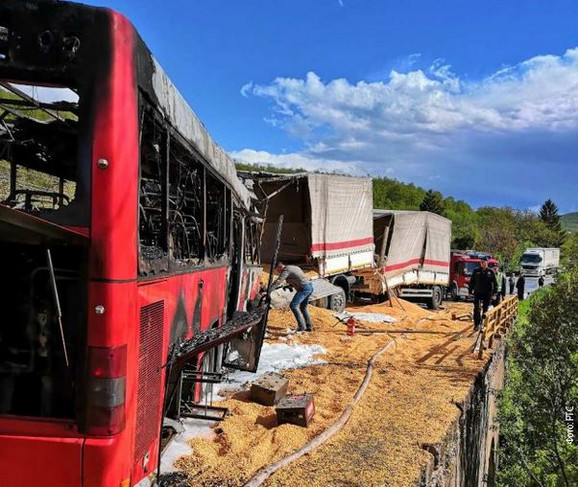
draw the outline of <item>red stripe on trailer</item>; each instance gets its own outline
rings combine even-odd
[[[335,250],[353,247],[356,247],[369,244],[373,244],[374,240],[372,236],[367,238],[341,242],[327,243],[316,243],[311,245],[311,251],[330,250]]]
[[[420,263],[420,259],[413,259],[405,262],[400,263],[391,265],[385,267],[385,271],[391,271],[400,269],[408,266],[415,265]],[[440,266],[445,267],[449,266],[449,262],[445,261],[442,261],[426,259],[423,263],[425,265]]]

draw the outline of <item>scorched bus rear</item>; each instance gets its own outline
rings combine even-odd
[[[2,0],[0,4],[0,256],[4,285],[0,331],[0,484],[8,486],[133,486],[153,476],[157,466],[163,416],[179,417],[180,400],[199,401],[203,395],[202,381],[187,392],[180,389],[182,369],[195,370],[199,377],[220,369],[224,343],[236,343],[235,366],[255,370],[263,335],[262,308],[248,312],[246,304],[258,294],[260,221],[253,212],[250,195],[237,178],[233,162],[214,142],[148,50],[130,22],[114,11],[61,2]]]

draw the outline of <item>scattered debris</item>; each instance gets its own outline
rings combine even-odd
[[[387,314],[379,313],[359,313],[361,312],[351,313],[346,311],[333,315],[341,321],[347,320],[350,316],[358,320],[367,322],[376,323],[393,323],[397,321],[396,319]]]
[[[304,427],[308,427],[315,413],[315,408],[313,395],[309,394],[303,394],[301,395],[295,395],[287,396],[280,400],[276,407],[277,421],[279,425],[287,423],[293,424]]]
[[[286,378],[274,372],[270,372],[263,375],[252,384],[250,391],[251,400],[266,406],[273,406],[286,396],[289,382]]]

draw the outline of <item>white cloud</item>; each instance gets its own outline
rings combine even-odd
[[[245,149],[240,151],[231,152],[230,155],[234,158],[251,164],[270,165],[282,168],[301,168],[310,171],[320,171],[359,175],[363,175],[359,165],[355,163],[351,163],[335,160],[313,157],[300,153],[294,153],[272,154],[266,151],[258,151],[250,149]]]
[[[248,97],[253,88],[253,82],[251,81],[242,86],[240,92],[243,97]]]
[[[310,167],[323,167],[330,161],[332,167],[355,167],[357,172],[371,172],[383,174],[393,171],[398,177],[426,184],[433,176],[448,180],[449,168],[454,175],[462,172],[466,174],[481,162],[492,164],[515,164],[522,161],[524,140],[537,137],[551,142],[558,137],[578,133],[578,47],[559,56],[549,55],[537,56],[516,65],[502,68],[484,79],[473,81],[456,75],[446,61],[438,60],[427,69],[416,69],[419,55],[414,55],[408,72],[391,71],[387,80],[371,82],[362,80],[354,83],[342,78],[324,81],[314,72],[309,72],[304,79],[278,77],[269,85],[249,83],[242,88],[242,95],[260,97],[271,100],[273,112],[266,120],[304,142],[302,153],[290,155],[291,160],[274,154],[267,154],[267,160],[290,165],[292,159]],[[501,152],[492,153],[493,161],[485,159],[486,144],[492,145],[497,139]],[[518,145],[513,153],[508,147],[509,137]],[[264,152],[247,150],[240,153],[264,156]],[[531,160],[536,154],[526,154]]]
[[[316,73],[310,71],[304,79],[278,78],[270,85],[245,85],[242,93],[268,98],[274,102],[277,115],[282,118],[289,129],[296,120],[300,123],[306,121],[312,130],[326,125],[338,133],[356,133],[378,129],[382,134],[443,133],[474,127],[478,130],[524,130],[539,127],[550,130],[576,128],[578,119],[575,115],[578,105],[578,49],[573,49],[560,56],[539,56],[497,73],[479,82],[463,81],[453,74],[449,65],[437,61],[425,72],[419,69],[404,73],[392,71],[387,82],[358,82],[353,84],[344,79],[336,79],[324,83]]]

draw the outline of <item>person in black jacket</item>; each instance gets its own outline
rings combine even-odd
[[[488,268],[487,258],[483,257],[479,267],[474,270],[470,279],[469,286],[469,293],[474,295],[474,329],[478,330],[489,307],[493,294],[497,292],[498,285],[494,271]],[[480,304],[482,308],[482,313],[480,313]]]
[[[540,276],[538,280],[538,284],[541,289],[544,285],[544,277],[542,276]]]
[[[520,275],[516,283],[517,294],[518,298],[520,301],[524,300],[525,294],[525,278],[523,274],[520,274]]]
[[[512,273],[509,278],[509,293],[510,295],[514,294],[515,284],[516,280],[515,282],[514,274]]]

